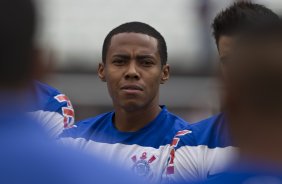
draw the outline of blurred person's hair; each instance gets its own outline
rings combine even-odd
[[[137,33],[144,34],[150,36],[154,38],[158,41],[158,48],[161,60],[161,64],[164,65],[167,63],[167,48],[166,43],[164,38],[156,29],[149,25],[141,22],[127,22],[129,23],[125,23],[115,28],[109,32],[104,41],[103,46],[102,55],[102,59],[105,64],[106,60],[106,56],[111,42],[112,37],[118,34],[123,33]]]
[[[8,87],[12,87],[19,86],[26,83],[27,81],[31,79],[32,71],[32,61],[33,39],[36,25],[36,17],[35,8],[32,0],[1,0],[0,5],[0,23],[1,27],[0,32],[0,86]]]
[[[276,14],[271,10],[262,5],[253,3],[246,1],[241,1],[235,3],[228,7],[224,10],[217,14],[212,24],[213,34],[214,38],[218,47],[218,43],[220,36],[232,36],[238,34],[245,27],[254,24],[259,24],[265,22],[279,19],[278,15]]]

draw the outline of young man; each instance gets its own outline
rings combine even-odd
[[[159,32],[149,25],[139,22],[130,22],[121,25],[112,30],[106,37],[104,41],[102,56],[103,62],[99,64],[98,74],[101,80],[107,83],[108,90],[113,102],[114,111],[96,116],[78,123],[76,127],[64,131],[61,137],[62,142],[71,144],[95,154],[102,156],[107,160],[111,162],[116,162],[132,170],[139,175],[143,177],[148,178],[152,181],[161,181],[163,175],[172,172],[173,167],[166,170],[166,165],[171,162],[174,158],[169,159],[170,155],[173,157],[174,153],[171,149],[171,144],[174,145],[178,141],[171,142],[175,135],[181,136],[191,134],[190,126],[183,120],[168,111],[165,106],[159,106],[159,90],[160,84],[164,84],[169,78],[169,66],[167,63],[167,50],[166,43],[163,37]]]
[[[175,157],[174,162],[175,172],[169,177],[174,181],[184,180],[185,181],[210,178],[224,170],[226,166],[232,163],[235,159],[237,155],[237,149],[229,137],[228,124],[226,121],[225,113],[221,113],[193,125],[193,133],[197,142],[196,146],[189,145],[190,138],[185,136],[181,137],[178,145],[175,149]],[[231,74],[229,69],[232,68],[236,69],[237,62],[229,59],[233,51],[233,43],[241,33],[242,30],[251,25],[262,24],[270,20],[275,20],[279,19],[277,15],[265,7],[261,5],[248,2],[239,2],[234,4],[218,14],[214,20],[213,25],[214,34],[220,58],[220,67],[222,75],[222,79],[226,85],[227,84]]]
[[[232,184],[251,183],[282,183],[282,150],[280,146],[282,143],[281,129],[282,97],[282,88],[280,84],[282,80],[282,36],[281,22],[276,21],[272,23],[270,22],[262,26],[255,27],[250,30],[246,30],[234,44],[233,52],[230,56],[230,59],[237,62],[235,66],[229,69],[229,73],[230,79],[227,84],[225,101],[226,115],[230,128],[230,133],[234,141],[240,148],[240,156],[238,161],[228,168],[225,173],[207,181],[206,183],[228,183]]]

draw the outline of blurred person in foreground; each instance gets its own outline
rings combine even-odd
[[[98,74],[101,80],[107,83],[108,91],[112,99],[114,111],[110,112],[79,122],[76,127],[65,130],[61,136],[61,142],[86,150],[94,155],[98,155],[110,162],[115,162],[133,171],[138,175],[154,182],[161,182],[168,173],[173,172],[173,168],[166,168],[167,164],[173,162],[174,153],[170,146],[177,144],[177,140],[172,141],[174,136],[192,135],[189,124],[175,115],[169,112],[165,106],[160,106],[159,101],[159,89],[161,84],[165,84],[169,78],[169,66],[167,63],[167,50],[166,43],[162,35],[155,29],[147,24],[139,22],[131,22],[120,25],[114,29],[105,37],[102,54],[102,63],[99,64]]]
[[[68,98],[57,90],[36,80],[36,74],[40,71],[42,66],[41,61],[36,59],[36,49],[31,38],[33,36],[34,32],[33,26],[36,20],[33,12],[29,12],[31,18],[22,17],[18,15],[17,11],[22,7],[15,5],[6,10],[5,9],[1,11],[1,28],[0,32],[1,60],[0,72],[4,76],[0,79],[2,84],[14,86],[16,84],[21,87],[21,90],[31,94],[35,102],[32,107],[26,108],[26,111],[29,112],[39,120],[41,126],[53,137],[55,137],[62,132],[63,129],[71,126],[74,122],[74,112],[71,103]],[[7,6],[5,1],[0,3],[0,5]],[[23,60],[25,61],[19,64],[19,60]],[[16,93],[14,98],[17,98]]]
[[[255,27],[251,29],[247,29],[245,33],[240,36],[234,44],[233,52],[227,61],[233,66],[228,69],[229,77],[228,83],[226,85],[225,103],[226,118],[228,121],[231,136],[234,143],[240,147],[240,151],[239,160],[227,169],[224,173],[209,179],[206,183],[253,184],[259,184],[261,183],[274,184],[282,183],[282,136],[281,132],[282,128],[282,88],[281,84],[282,78],[282,23],[278,22]]]
[[[192,124],[193,129],[193,133],[195,137],[196,145],[190,145],[190,137],[186,136],[181,137],[179,142],[175,149],[174,173],[170,177],[172,181],[180,181],[203,180],[207,178],[210,178],[222,172],[230,164],[235,161],[238,153],[238,148],[232,141],[229,135],[228,126],[228,121],[226,120],[224,108],[222,112],[205,120]],[[231,75],[230,68],[239,69],[236,67],[237,61],[234,61],[231,65],[228,61],[233,51],[233,43],[245,28],[252,25],[263,24],[268,21],[279,20],[278,16],[269,9],[261,5],[243,1],[235,3],[228,7],[217,15],[214,20],[212,27],[220,58],[220,73],[222,74],[221,79],[224,88],[225,88],[224,84],[228,84],[229,76]]]
[[[95,158],[87,156],[77,151],[61,148],[49,139],[44,133],[43,129],[35,118],[26,112],[26,111],[34,106],[37,102],[32,90],[33,78],[33,61],[31,55],[33,48],[33,39],[35,27],[35,18],[36,18],[34,6],[31,0],[1,0],[0,5],[0,22],[1,26],[0,33],[0,106],[0,183],[7,184],[80,184],[107,183],[107,184],[118,183],[139,183],[138,179],[133,179],[121,170],[113,165],[109,166]],[[127,175],[126,180],[120,176]],[[75,172],[72,168],[76,168]]]

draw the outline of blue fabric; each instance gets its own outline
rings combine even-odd
[[[37,104],[34,106],[33,110],[40,110],[52,112],[56,112],[61,114],[63,116],[62,107],[68,107],[68,105],[66,101],[62,102],[60,102],[54,98],[56,96],[60,94],[62,94],[58,90],[46,84],[37,81],[34,82],[35,88]]]
[[[231,167],[224,172],[220,174],[214,175],[210,175],[206,181],[200,183],[203,184],[227,184],[225,183],[232,184],[261,184],[259,183],[266,184],[277,184],[282,183],[282,175],[281,166],[277,167],[278,166],[274,166],[275,164],[264,164],[259,161],[251,162],[247,161],[252,159],[244,160],[246,159],[242,160],[232,167]]]
[[[121,169],[114,166],[107,165],[94,157],[89,157],[77,151],[60,147],[46,137],[41,129],[34,120],[26,116],[23,112],[6,109],[5,113],[0,113],[0,179],[0,183],[7,184],[86,184],[103,183],[107,184],[112,183],[136,183],[140,182],[139,179],[132,177]],[[126,175],[126,177],[121,176]]]
[[[223,113],[220,113],[209,118],[193,124],[191,124],[193,132],[193,138],[188,134],[184,136],[182,136],[180,141],[176,148],[177,149],[181,148],[180,147],[189,145],[190,146],[195,146],[204,145],[209,147],[210,148],[234,146],[230,137],[229,136],[228,124],[225,117]],[[194,141],[190,140],[194,139]]]
[[[177,132],[181,130],[190,129],[191,127],[188,123],[175,115],[171,114],[166,108],[165,106],[162,106],[162,110],[156,118],[151,122],[143,128],[138,131],[134,132],[121,132],[117,130],[112,121],[114,114],[114,112],[105,113],[97,116],[77,123],[77,127],[65,130],[62,134],[61,137],[83,138],[87,140],[92,140],[98,142],[114,144],[115,143],[120,143],[128,145],[136,144],[142,146],[158,148],[163,145],[170,144],[173,138]]]

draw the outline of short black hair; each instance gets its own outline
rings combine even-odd
[[[213,23],[212,24],[213,34],[217,45],[218,47],[218,43],[220,36],[224,35],[231,36],[238,33],[242,29],[246,26],[248,26],[254,24],[258,24],[261,22],[277,20],[279,19],[279,16],[276,14],[271,10],[262,5],[253,3],[246,1],[241,1],[235,3],[219,13],[214,19]]]
[[[32,58],[33,40],[36,24],[36,17],[35,8],[32,0],[1,0],[0,5],[0,27],[1,25],[0,34],[0,86],[16,86],[25,82],[30,79],[32,71],[31,72],[32,64]]]
[[[164,38],[156,29],[149,25],[141,22],[127,22],[129,23],[125,23],[115,28],[111,31],[109,32],[104,41],[103,46],[102,55],[102,59],[105,64],[106,60],[106,56],[111,42],[112,37],[120,33],[139,33],[147,35],[155,38],[158,42],[158,48],[161,60],[161,64],[164,65],[167,63],[167,48],[166,43]]]

